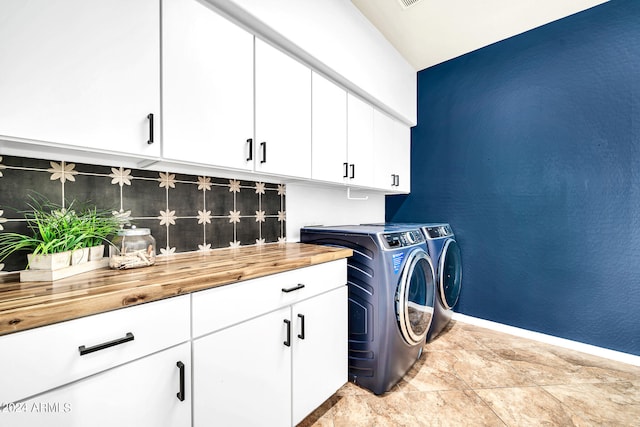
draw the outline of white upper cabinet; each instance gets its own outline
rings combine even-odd
[[[200,2],[193,0],[163,0],[163,59],[163,154],[165,158],[238,169],[252,170],[253,166],[251,155],[253,132],[253,35],[222,17]]]
[[[0,6],[0,138],[28,140],[154,157],[160,154],[159,114],[160,110],[160,45],[159,4],[157,0],[67,0],[61,1],[39,0],[1,0]]]
[[[410,191],[410,128],[381,112],[374,109],[374,161],[376,166],[375,171],[375,184],[377,188],[403,193]]]
[[[411,188],[411,128],[404,124],[394,120],[393,133],[394,138],[391,146],[394,154],[393,157],[394,170],[396,174],[395,191],[403,193],[409,193]]]
[[[369,187],[375,187],[374,172],[373,119],[373,107],[350,94],[348,96],[348,154],[349,170],[348,181],[350,184]]]
[[[349,167],[347,160],[347,94],[345,90],[318,74],[313,72],[312,77],[312,179],[317,180],[341,183],[348,177]]]
[[[311,70],[291,57],[256,38],[255,45],[255,170],[259,172],[303,178],[311,178]]]
[[[374,165],[373,154],[373,107],[321,76],[313,72],[312,82],[312,178],[316,180],[366,187],[375,187],[375,182],[373,176]]]
[[[308,54],[318,63],[312,64],[337,81],[344,82],[349,90],[386,108],[408,123],[415,123],[417,119],[417,104],[416,100],[417,74],[415,68],[411,66],[384,36],[362,13],[351,1],[249,0],[207,0],[223,9],[240,20],[256,28],[260,34],[270,34],[280,40],[285,39],[291,52]]]

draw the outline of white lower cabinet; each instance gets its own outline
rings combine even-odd
[[[83,427],[88,426],[184,427],[189,426],[291,426],[300,422],[347,381],[347,311],[346,258],[140,305],[50,325],[0,337],[0,426],[24,427],[41,426]]]
[[[347,296],[345,259],[267,277],[263,286],[270,287],[279,276],[282,281],[273,291],[282,296],[279,303],[264,304],[261,314],[196,339],[193,343],[194,395],[194,426],[228,425],[239,426],[291,426],[300,422],[347,381]],[[225,294],[238,296],[242,283],[193,295],[194,319],[194,330],[204,330],[196,319],[207,320],[214,331],[221,323],[212,317],[200,316],[197,311],[216,311],[216,303],[224,300],[226,305],[244,304],[261,284],[251,281],[245,289],[246,297],[227,300]],[[327,283],[332,283],[331,289],[326,291]],[[274,301],[265,296],[261,301]]]
[[[347,285],[295,305],[292,309],[292,318],[296,323],[292,347],[292,380],[293,426],[300,422],[345,383],[347,378],[347,344],[348,340],[347,311]],[[303,321],[304,323],[304,337],[300,337]]]
[[[290,424],[291,404],[290,394],[291,380],[291,352],[284,344],[286,333],[286,326],[284,320],[289,318],[289,307],[256,318],[196,340],[193,345],[194,375],[194,426],[285,426]]]
[[[186,427],[191,425],[190,368],[191,364],[189,342],[81,380],[22,402],[10,404],[0,411],[0,425],[19,427],[62,426],[70,427],[99,426],[110,427],[116,426],[157,427]]]

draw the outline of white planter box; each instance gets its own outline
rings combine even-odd
[[[69,251],[51,254],[28,254],[28,267],[32,270],[57,270],[69,266],[71,259],[71,252]]]

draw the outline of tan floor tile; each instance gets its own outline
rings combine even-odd
[[[390,392],[378,397],[368,390],[349,382],[301,423],[299,427],[418,426],[537,426],[541,425],[562,426],[640,426],[640,371],[640,367],[633,366],[534,341],[512,336],[459,322],[452,322],[444,334],[425,346],[425,352],[414,366]]]
[[[340,388],[336,393],[339,396],[362,395],[366,395],[372,392],[351,382],[348,382]]]
[[[571,426],[575,425],[572,415],[559,401],[539,387],[522,387],[520,388],[500,388],[476,390],[476,392],[508,426],[518,427],[547,425],[552,426]]]
[[[458,359],[453,363],[453,368],[456,375],[472,388],[485,388],[502,387],[525,386],[536,385],[534,381],[528,376],[514,369],[509,361],[501,358],[492,351],[475,351],[459,350],[450,352]]]
[[[557,399],[575,415],[576,425],[583,426],[601,425],[630,426],[640,426],[640,381],[635,382],[625,382],[548,386],[542,387]]]
[[[579,367],[578,373],[585,378],[592,378],[601,382],[618,381],[629,381],[640,380],[640,366],[635,366],[600,357],[576,351],[553,346],[549,346],[548,351],[566,362]]]
[[[333,414],[332,409],[341,398],[337,393],[332,396],[313,412],[297,425],[297,427],[308,427],[312,426],[317,427],[333,427]]]
[[[442,351],[426,351],[416,363],[409,371],[399,382],[394,389],[402,392],[425,391],[451,390],[456,389],[466,389],[470,387],[460,378],[455,374],[454,365],[457,359],[448,352]]]
[[[406,426],[426,426],[457,427],[466,425],[481,426],[504,426],[504,424],[478,396],[471,391],[464,391],[455,390],[442,392],[388,393],[382,396],[350,396],[341,400],[334,408],[333,419],[334,427],[383,426],[387,427]]]
[[[332,408],[333,423],[335,427],[348,427],[391,426],[414,426],[418,425],[415,417],[410,410],[404,393],[387,393],[383,395],[377,396],[372,394],[366,395],[356,395],[346,396],[340,399]]]
[[[581,371],[581,367],[571,364],[551,353],[532,346],[530,348],[494,349],[493,352],[508,364],[522,376],[528,378],[537,385],[568,384],[577,383],[600,382],[592,376],[586,375]]]
[[[492,349],[515,348],[530,348],[532,344],[532,340],[476,326],[462,323],[459,322],[461,326],[460,327],[480,345],[486,348]]]
[[[469,330],[465,328],[458,322],[452,321],[437,337],[425,345],[425,351],[460,350],[483,350],[487,349]]]
[[[495,413],[481,400],[477,394],[470,390],[448,390],[450,391],[406,393],[406,398],[410,402],[409,407],[417,422],[416,426],[438,426],[442,427],[479,426],[504,427],[505,425]]]

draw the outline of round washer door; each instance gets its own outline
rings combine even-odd
[[[457,242],[453,239],[448,239],[445,244],[442,251],[439,262],[439,290],[441,301],[446,309],[452,309],[458,301],[461,287],[462,273],[461,253]]]
[[[404,339],[411,345],[419,344],[426,335],[432,320],[435,295],[435,275],[431,261],[425,251],[419,250],[411,253],[406,262],[396,293],[396,312],[400,329]]]

